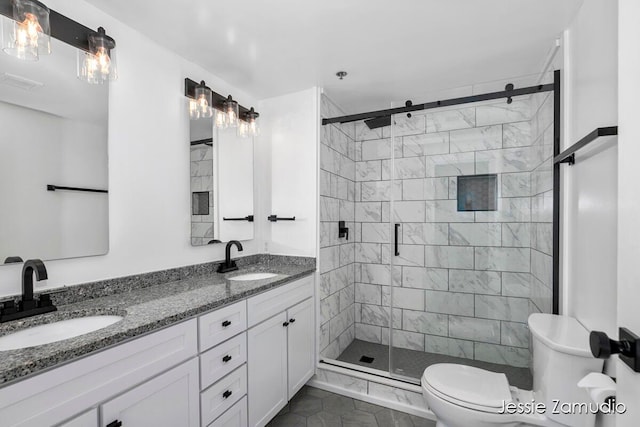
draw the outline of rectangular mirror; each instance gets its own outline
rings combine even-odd
[[[0,143],[0,265],[16,256],[24,260],[34,258],[46,260],[101,255],[108,252],[108,166],[107,151],[108,85],[88,85],[76,78],[76,48],[51,38],[51,55],[43,55],[35,62],[19,60],[0,51],[0,125],[2,132]]]
[[[236,240],[249,240],[254,238],[253,205],[253,138],[241,138],[237,136],[235,128],[214,129],[213,118],[202,118],[190,121],[191,179],[191,242],[193,246],[199,246]]]

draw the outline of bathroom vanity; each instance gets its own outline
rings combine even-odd
[[[3,426],[113,427],[122,426],[264,426],[313,375],[315,366],[315,343],[314,264],[282,265],[271,263],[248,266],[228,275],[209,274],[60,306],[59,312],[48,315],[51,321],[77,316],[118,313],[124,317],[122,321],[103,329],[78,337],[41,346],[0,352],[0,374],[5,386],[0,389],[0,418]],[[255,275],[260,272],[274,272],[273,277]]]

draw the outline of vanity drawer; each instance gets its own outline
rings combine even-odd
[[[246,330],[247,325],[246,308],[246,300],[217,310],[198,318],[199,332],[199,347],[201,352],[206,350]]]
[[[207,425],[217,418],[244,396],[247,390],[247,369],[246,364],[215,384],[205,391],[201,393],[200,400],[202,425]]]
[[[247,409],[247,397],[245,396],[239,401],[235,404],[226,412],[207,427],[246,427],[248,422]]]
[[[265,292],[248,299],[248,322],[250,327],[255,325],[275,315],[312,296],[314,279],[312,275],[291,283]]]
[[[205,389],[246,362],[247,358],[246,347],[247,349],[246,332],[236,337],[217,346],[200,355],[200,365],[201,389]]]

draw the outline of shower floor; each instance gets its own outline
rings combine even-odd
[[[395,373],[408,377],[419,379],[426,367],[438,363],[452,363],[468,365],[496,372],[504,373],[507,377],[510,385],[527,390],[532,390],[532,377],[529,369],[515,367],[432,353],[396,348],[394,352],[394,365],[402,368],[402,372],[396,369]],[[389,368],[389,346],[358,340],[354,340],[336,360],[387,372]],[[371,357],[375,360],[370,363],[359,361],[364,356]]]

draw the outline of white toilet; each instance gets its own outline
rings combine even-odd
[[[540,313],[531,315],[528,320],[533,346],[533,390],[523,390],[510,386],[505,375],[464,365],[452,364],[436,364],[426,368],[421,381],[424,398],[438,420],[437,427],[548,426],[594,427],[595,415],[587,413],[579,414],[553,413],[555,401],[572,403],[577,402],[592,403],[588,393],[576,384],[590,372],[602,372],[604,360],[593,358],[589,348],[589,332],[574,318]],[[504,413],[504,402],[523,403],[533,402],[545,404],[546,412],[524,410],[514,414]]]

